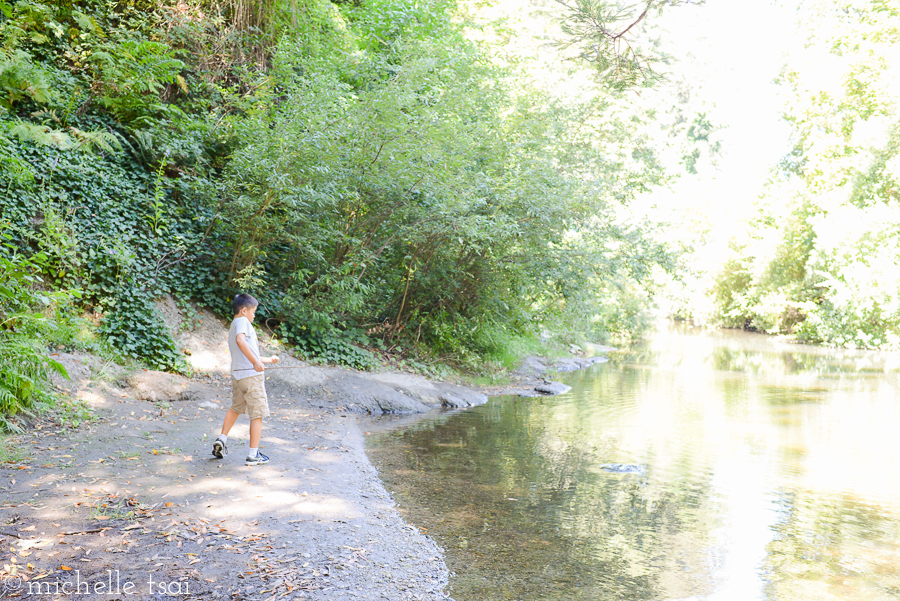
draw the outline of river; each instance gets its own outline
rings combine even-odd
[[[617,600],[711,601],[899,599],[900,591],[900,354],[801,346],[763,335],[672,326],[632,349],[610,354],[610,362],[557,378],[574,388],[566,395],[536,398],[497,397],[482,407],[390,423],[367,438],[367,452],[407,518],[443,545],[452,576],[450,593],[456,601]],[[628,466],[629,473],[610,472],[614,463]]]

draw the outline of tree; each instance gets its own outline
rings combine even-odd
[[[568,39],[558,42],[558,46],[564,49],[573,48],[580,58],[594,65],[599,72],[601,80],[618,89],[651,86],[659,80],[659,74],[653,68],[661,60],[657,52],[648,47],[647,40],[640,41],[637,36],[641,26],[652,12],[661,13],[664,7],[688,4],[700,4],[704,0],[649,0],[645,3],[624,6],[604,0],[555,0],[563,7],[562,30]]]

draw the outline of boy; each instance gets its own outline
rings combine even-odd
[[[246,461],[246,465],[256,465],[268,463],[269,458],[258,451],[262,428],[262,419],[269,415],[264,379],[264,363],[278,363],[278,356],[260,358],[257,336],[252,324],[258,304],[256,299],[246,294],[238,294],[233,301],[234,319],[229,330],[228,341],[231,359],[233,402],[225,417],[221,433],[214,443],[212,453],[216,458],[222,459],[227,453],[227,435],[241,413],[247,413],[250,420],[250,448]]]

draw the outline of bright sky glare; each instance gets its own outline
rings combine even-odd
[[[680,56],[683,68],[696,77],[699,90],[715,107],[716,124],[725,127],[723,156],[715,179],[726,179],[725,184],[757,191],[772,165],[784,155],[788,148],[788,128],[780,117],[781,105],[778,88],[773,81],[778,74],[791,45],[796,43],[792,32],[796,18],[796,2],[792,0],[777,3],[767,0],[752,2],[731,2],[713,0],[701,6],[684,6],[665,12],[659,19],[669,33],[670,45]],[[689,66],[686,61],[698,63]]]

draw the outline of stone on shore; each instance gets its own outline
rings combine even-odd
[[[571,386],[556,382],[549,382],[541,384],[534,387],[535,391],[544,395],[556,395],[565,393],[571,390]]]

